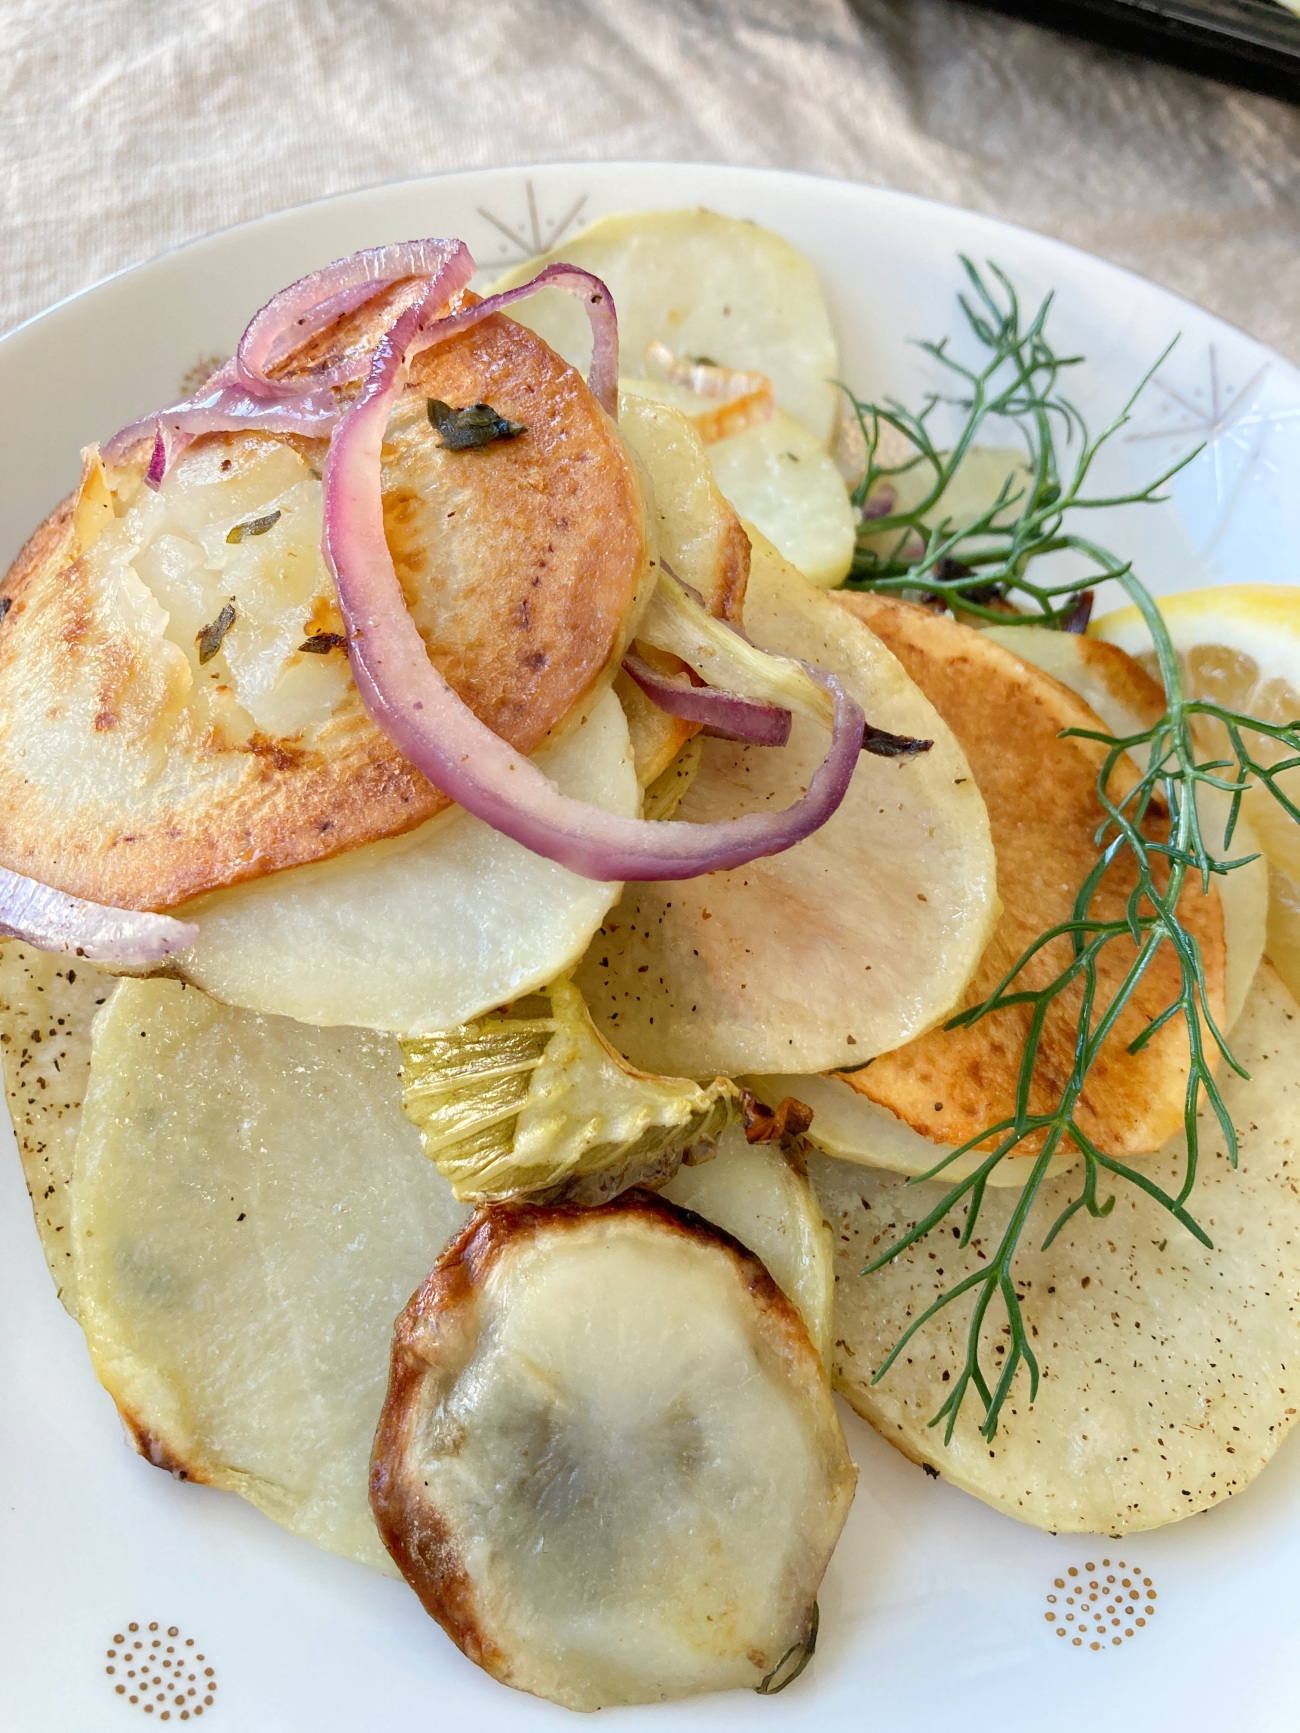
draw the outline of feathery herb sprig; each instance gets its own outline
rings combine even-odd
[[[1205,1246],[1212,1243],[1187,1208],[1197,1178],[1200,1108],[1208,1103],[1236,1164],[1237,1138],[1213,1072],[1218,1059],[1243,1076],[1210,1009],[1199,941],[1180,921],[1178,903],[1188,881],[1203,887],[1256,857],[1228,858],[1243,795],[1252,784],[1263,785],[1297,823],[1300,810],[1277,779],[1300,764],[1300,722],[1280,727],[1186,695],[1177,657],[1157,605],[1127,564],[1065,524],[1067,512],[1156,500],[1178,464],[1144,488],[1112,499],[1088,495],[1086,480],[1100,448],[1123,426],[1151,372],[1101,435],[1091,438],[1082,415],[1057,389],[1060,374],[1081,359],[1056,357],[1045,335],[1050,295],[1026,325],[1010,280],[989,266],[1006,300],[1001,304],[970,260],[962,260],[976,299],[959,298],[972,332],[989,353],[985,366],[967,368],[951,355],[946,341],[921,346],[967,386],[960,397],[931,396],[919,413],[850,398],[867,446],[867,469],[854,498],[865,511],[891,479],[923,463],[934,480],[914,509],[864,516],[864,529],[877,547],[860,546],[848,584],[858,588],[935,594],[976,618],[1079,630],[1079,583],[1040,580],[1029,568],[1040,555],[1069,547],[1089,560],[1096,579],[1115,578],[1139,608],[1153,641],[1167,708],[1151,728],[1122,738],[1100,731],[1066,730],[1106,746],[1096,785],[1104,818],[1096,833],[1097,860],[1076,894],[1070,919],[1039,935],[986,999],[953,1017],[947,1027],[964,1027],[1008,1005],[1030,1008],[1013,1112],[948,1154],[912,1184],[936,1178],[956,1160],[992,1142],[970,1174],[951,1186],[927,1214],[863,1270],[869,1275],[914,1245],[965,1205],[961,1247],[972,1242],[992,1173],[1014,1152],[1037,1147],[1032,1167],[996,1249],[980,1267],[949,1287],[908,1327],[874,1376],[877,1383],[932,1317],[968,1294],[973,1296],[964,1365],[931,1425],[945,1424],[946,1443],[972,1387],[983,1407],[982,1435],[991,1440],[1017,1373],[1027,1368],[1032,1402],[1040,1379],[1014,1275],[1017,1250],[1057,1151],[1072,1147],[1082,1159],[1078,1192],[1047,1227],[1044,1250],[1079,1211],[1102,1219],[1115,1204],[1098,1189],[1116,1179],[1141,1189]],[[1168,1193],[1139,1168],[1102,1152],[1077,1122],[1080,1099],[1103,1045],[1162,946],[1171,948],[1181,969],[1179,991],[1129,1046],[1136,1053],[1170,1022],[1181,1018],[1190,1048],[1184,1115],[1186,1155],[1180,1189]],[[960,464],[991,416],[1011,422],[1025,441],[1031,477],[1021,489],[1009,480],[992,506],[962,525],[943,517],[943,498]],[[1050,1109],[1033,1113],[1030,1093],[1045,1022],[1054,1002],[1081,983],[1072,1070]],[[1106,874],[1123,862],[1136,877],[1122,919],[1102,919],[1093,909]],[[1134,947],[1134,958],[1107,1004],[1098,1002],[1098,959],[1117,941]],[[1042,989],[1020,985],[1026,968],[1048,945],[1069,941],[1069,960]],[[1221,853],[1209,846],[1196,796],[1204,787],[1228,796]],[[928,424],[942,402],[965,410],[965,425],[950,450],[937,449]],[[985,1371],[984,1350],[996,1302],[1005,1312],[1009,1338],[1000,1364]],[[892,427],[916,448],[916,456],[890,468],[876,460],[884,427]],[[1198,716],[1218,722],[1229,746],[1224,758],[1203,758],[1193,727]],[[1114,774],[1127,753],[1141,774],[1122,797],[1112,795]],[[1247,740],[1262,735],[1290,755],[1265,763]],[[1078,445],[1064,480],[1057,429],[1066,446]],[[878,552],[880,535],[898,530],[887,553]],[[1146,822],[1167,811],[1168,828]]]

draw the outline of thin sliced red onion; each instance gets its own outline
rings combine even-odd
[[[350,363],[314,376],[309,383],[271,381],[262,369],[281,354],[399,278],[432,270],[429,286],[439,293],[419,297],[429,326],[413,343],[410,355],[431,347],[541,287],[555,286],[581,297],[593,329],[593,351],[588,383],[602,406],[613,417],[617,411],[618,333],[613,301],[606,286],[588,272],[564,265],[549,266],[529,283],[442,318],[433,316],[465,290],[475,269],[472,257],[460,241],[430,239],[377,248],[335,262],[274,296],[249,324],[236,356],[222,366],[189,398],[140,418],[118,431],[103,449],[106,461],[119,462],[131,446],[152,433],[155,439],[145,483],[157,490],[170,463],[193,439],[205,434],[250,431],[327,438],[343,412],[332,386],[354,372]],[[326,298],[313,303],[310,297],[323,291]]]
[[[558,262],[547,267],[527,283],[485,298],[474,306],[428,323],[414,338],[407,355],[407,360],[545,287],[557,287],[573,294],[582,302],[591,326],[593,345],[587,385],[611,419],[617,419],[617,396],[619,361],[619,340],[615,304],[607,286],[590,272]]]
[[[530,762],[479,721],[436,670],[406,606],[384,535],[380,471],[381,445],[393,403],[405,385],[405,356],[420,336],[432,302],[432,290],[402,314],[376,348],[369,376],[332,437],[324,474],[324,555],[335,578],[354,679],[373,721],[435,786],[484,822],[536,853],[587,877],[602,880],[670,880],[728,869],[789,848],[822,826],[843,800],[861,750],[865,721],[862,710],[834,677],[809,665],[808,672],[833,698],[831,747],[800,799],[782,812],[751,814],[707,825],[627,819],[565,796]]]
[[[155,963],[194,943],[199,933],[198,926],[163,915],[119,909],[89,902],[0,867],[0,936],[18,939],[38,949],[82,958],[97,963],[142,966]]]
[[[792,723],[791,711],[776,705],[764,704],[715,687],[694,685],[659,673],[633,650],[624,658],[623,669],[657,707],[671,715],[700,724],[705,735],[755,745],[781,748],[788,742]]]
[[[299,345],[338,317],[360,305],[397,280],[419,276],[443,282],[448,302],[468,285],[474,273],[474,260],[462,241],[431,238],[395,243],[359,251],[306,275],[276,294],[253,316],[242,337],[235,356],[236,378],[256,396],[289,397],[299,389],[291,382],[272,380],[265,368],[290,346]],[[315,376],[315,385],[344,383],[351,375],[346,363]]]

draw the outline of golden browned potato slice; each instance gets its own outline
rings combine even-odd
[[[116,983],[96,967],[10,941],[0,946],[0,1050],[3,1056],[6,1097],[41,1244],[62,1304],[75,1316],[77,1311],[70,1220],[73,1159],[91,1060],[91,1022]]]
[[[1034,939],[1070,915],[1077,889],[1097,860],[1095,834],[1104,817],[1095,782],[1106,749],[1092,741],[1058,738],[1064,727],[1101,728],[1101,720],[1066,687],[969,627],[914,605],[880,596],[837,594],[836,601],[891,648],[957,735],[985,800],[995,847],[1002,914],[965,997],[966,1004],[985,999]],[[935,1029],[845,1078],[852,1087],[939,1145],[960,1145],[1012,1112],[1030,1006],[1003,1008],[967,1029]],[[1163,947],[1134,992],[1084,1089],[1079,1114],[1081,1128],[1107,1153],[1126,1155],[1157,1150],[1181,1122],[1188,1064],[1186,1031],[1176,1019],[1135,1055],[1126,1047],[1179,993],[1182,973],[1170,948]],[[1053,1105],[1071,1070],[1081,984],[1060,997],[1044,1025],[1031,1107]],[[1218,890],[1204,896],[1197,885],[1186,889],[1180,908],[1182,922],[1200,941],[1215,1018],[1224,1019],[1225,948]],[[1117,865],[1103,882],[1092,907],[1101,918],[1121,918],[1134,880],[1131,869]],[[1106,1005],[1133,959],[1133,946],[1116,940],[1099,959],[1098,1006]],[[1039,954],[1021,976],[1024,986],[1040,987],[1053,978],[1070,957],[1068,940],[1060,939]],[[1130,786],[1137,774],[1126,764],[1116,773],[1115,794]]]
[[[745,610],[746,629],[760,647],[813,661],[838,675],[875,725],[934,744],[910,760],[861,755],[844,801],[829,822],[794,848],[736,869],[686,881],[629,885],[579,965],[575,979],[604,1035],[638,1067],[661,1074],[701,1076],[834,1069],[891,1049],[941,1018],[959,997],[986,945],[996,913],[993,852],[980,793],[954,735],[883,643],[789,565],[756,533]],[[699,770],[676,816],[701,821],[787,806],[803,793],[827,746],[825,729],[796,716],[789,745],[776,751],[706,739]]]
[[[393,1319],[467,1213],[420,1149],[418,1134],[401,1113],[397,1042],[359,1029],[319,1030],[222,1006],[176,981],[122,981],[98,1023],[76,1159],[72,1216],[80,1315],[95,1368],[143,1457],[181,1477],[238,1492],[283,1526],[328,1550],[388,1570],[368,1505],[368,1459],[383,1394]]]
[[[860,1270],[931,1209],[943,1189],[817,1156],[810,1173],[832,1224],[836,1250],[835,1373],[837,1388],[900,1451],[1015,1518],[1048,1530],[1116,1534],[1166,1524],[1218,1503],[1250,1483],[1293,1427],[1300,1401],[1296,1345],[1300,1282],[1300,1009],[1267,965],[1262,967],[1233,1043],[1251,1078],[1225,1075],[1223,1093],[1240,1138],[1240,1167],[1232,1171],[1213,1115],[1203,1116],[1199,1175],[1188,1208],[1214,1242],[1208,1251],[1135,1187],[1116,1182],[1114,1210],[1101,1222],[1079,1212],[1046,1252],[1039,1249],[1048,1226],[1077,1192],[1079,1175],[1049,1180],[1021,1241],[1015,1277],[1043,1379],[1032,1407],[1025,1373],[1013,1388],[991,1442],[980,1435],[981,1405],[971,1390],[950,1444],[929,1424],[964,1364],[970,1299],[961,1300],[929,1322],[878,1386],[871,1379],[900,1335],[941,1292],[980,1267],[1000,1238],[1018,1197],[990,1194],[971,1246],[964,1250],[942,1229],[865,1279]],[[1157,1183],[1176,1193],[1183,1174],[1182,1136],[1142,1167]],[[986,1370],[1003,1316],[995,1308],[986,1341]]]
[[[172,467],[157,494],[139,486],[144,459],[107,475],[92,455],[80,490],[34,535],[5,580],[0,660],[0,865],[102,903],[161,910],[204,892],[411,829],[449,804],[401,756],[364,713],[341,649],[303,652],[341,627],[320,550],[321,450],[310,442],[241,435],[199,439]],[[531,753],[607,673],[622,649],[649,566],[648,526],[632,459],[580,376],[524,327],[497,316],[421,356],[388,428],[383,473],[386,528],[400,579],[434,662],[481,718],[519,750]],[[487,400],[527,432],[468,453],[443,450],[425,413],[430,396],[458,405]],[[313,355],[356,354],[359,368],[383,316],[374,308],[313,345]]]
[[[725,1235],[647,1195],[634,1193],[601,1208],[495,1206],[479,1213],[441,1259],[396,1325],[390,1383],[372,1463],[372,1505],[384,1540],[425,1607],[469,1657],[505,1683],[580,1710],[759,1684],[809,1640],[817,1589],[849,1507],[855,1476],[817,1353],[796,1313],[758,1261]]]

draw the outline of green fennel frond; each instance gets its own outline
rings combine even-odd
[[[912,1322],[874,1375],[883,1379],[910,1341],[938,1312],[970,1296],[965,1362],[932,1423],[949,1439],[972,1388],[983,1408],[983,1436],[992,1438],[1011,1387],[1023,1367],[1036,1396],[1039,1372],[1015,1279],[1016,1254],[1056,1153],[1072,1147],[1079,1157],[1077,1194],[1045,1229],[1044,1250],[1079,1212],[1102,1219],[1115,1204],[1111,1181],[1138,1186],[1204,1245],[1212,1243],[1188,1208],[1197,1178],[1200,1110],[1208,1104],[1236,1164],[1236,1135],[1214,1076],[1219,1060],[1242,1074],[1210,1007],[1199,941],[1179,919],[1179,899],[1189,881],[1204,887],[1254,858],[1228,856],[1243,794],[1258,783],[1298,822],[1300,811],[1278,779],[1300,765],[1300,722],[1277,726],[1186,695],[1177,657],[1156,603],[1128,565],[1073,528],[1068,515],[1100,506],[1154,501],[1178,466],[1122,498],[1092,496],[1086,484],[1098,451],[1126,421],[1149,374],[1103,433],[1092,438],[1079,410],[1058,391],[1060,375],[1080,359],[1056,357],[1045,334],[1051,296],[1026,324],[1013,285],[994,265],[988,268],[1002,299],[969,260],[962,260],[973,295],[959,303],[988,360],[979,368],[960,364],[943,341],[922,346],[962,386],[957,396],[932,395],[919,412],[850,399],[868,451],[865,473],[853,497],[868,516],[848,586],[935,597],[976,618],[1079,630],[1086,619],[1077,582],[1040,581],[1031,566],[1041,555],[1069,547],[1086,560],[1097,581],[1113,577],[1137,606],[1151,635],[1167,708],[1149,729],[1120,739],[1101,731],[1069,730],[1106,745],[1096,785],[1103,814],[1095,864],[1079,887],[1069,920],[1039,935],[984,1001],[959,1013],[947,1026],[966,1026],[1010,1004],[1030,1008],[1012,1112],[940,1160],[914,1183],[937,1178],[958,1158],[980,1149],[979,1164],[864,1270],[864,1276],[892,1261],[964,1207],[963,1248],[975,1233],[991,1175],[1013,1153],[1037,1152],[1004,1232],[981,1266],[952,1285]],[[1135,1053],[1168,1023],[1180,1020],[1187,1034],[1189,1066],[1184,1106],[1185,1164],[1178,1192],[1166,1192],[1136,1166],[1101,1151],[1078,1122],[1081,1095],[1105,1041],[1162,947],[1178,962],[1180,989],[1128,1048]],[[992,416],[1014,424],[1026,445],[1030,477],[1020,488],[1009,481],[992,506],[962,524],[944,517],[944,497],[963,458]],[[1048,1011],[1068,991],[1080,994],[1070,1074],[1047,1110],[1031,1111],[1031,1086]],[[1099,887],[1118,863],[1136,875],[1122,920],[1096,913]],[[1229,814],[1219,854],[1202,831],[1196,794],[1204,787],[1226,794]],[[1117,941],[1131,948],[1133,959],[1108,1002],[1098,1000],[1099,959]],[[1064,967],[1041,989],[1022,985],[1028,963],[1063,938],[1070,947]],[[892,512],[892,479],[919,465],[931,480],[922,500],[907,512]],[[929,429],[939,404],[956,404],[966,416],[952,447],[939,451]],[[885,426],[906,437],[916,454],[891,468],[877,461]],[[1219,724],[1227,755],[1207,759],[1195,735],[1201,717]],[[1114,772],[1126,753],[1136,761],[1141,775],[1121,798],[1111,795]],[[1267,740],[1284,756],[1265,759],[1252,741]],[[989,1316],[1000,1305],[1008,1331]],[[1147,821],[1167,812],[1168,828]],[[1068,467],[1062,447],[1075,447]]]

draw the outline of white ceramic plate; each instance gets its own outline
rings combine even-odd
[[[333,256],[383,240],[432,233],[465,237],[487,275],[610,211],[701,204],[763,221],[801,246],[820,268],[839,326],[847,381],[914,402],[934,375],[907,339],[955,330],[959,253],[997,260],[1031,300],[1054,288],[1058,346],[1089,358],[1074,380],[1075,397],[1099,423],[1176,334],[1181,340],[1105,465],[1104,481],[1142,479],[1202,440],[1207,449],[1176,481],[1170,502],[1095,527],[1159,591],[1225,581],[1296,581],[1300,523],[1300,373],[1235,329],[1119,269],[1002,223],[878,189],[758,170],[615,163],[498,170],[416,181],[325,201],[219,234],[108,281],[22,327],[0,344],[0,554],[5,562],[75,478],[77,448],[171,396],[200,358],[228,353],[249,313],[280,285]],[[360,1728],[536,1730],[566,1723],[566,1712],[499,1688],[458,1655],[406,1588],[295,1541],[231,1495],[176,1483],[132,1454],[45,1272],[16,1159],[0,1160],[0,1726],[8,1733],[127,1733],[147,1718],[115,1689],[137,1651],[185,1661],[207,1724],[239,1733],[355,1733]],[[761,1724],[783,1733],[890,1728],[907,1733],[1087,1733],[1109,1724],[1196,1733],[1293,1733],[1300,1683],[1295,1586],[1300,1567],[1300,1449],[1293,1443],[1244,1496],[1174,1528],[1122,1541],[1055,1538],[1020,1526],[912,1466],[850,1415],[845,1418],[862,1477],[854,1510],[821,1594],[822,1636],[816,1663],[789,1693],[767,1700],[743,1694],[602,1715],[602,1723],[684,1733]],[[1057,1638],[1047,1596],[1078,1592],[1071,1566],[1088,1582],[1138,1573],[1157,1589],[1156,1612],[1131,1640],[1096,1651]]]

